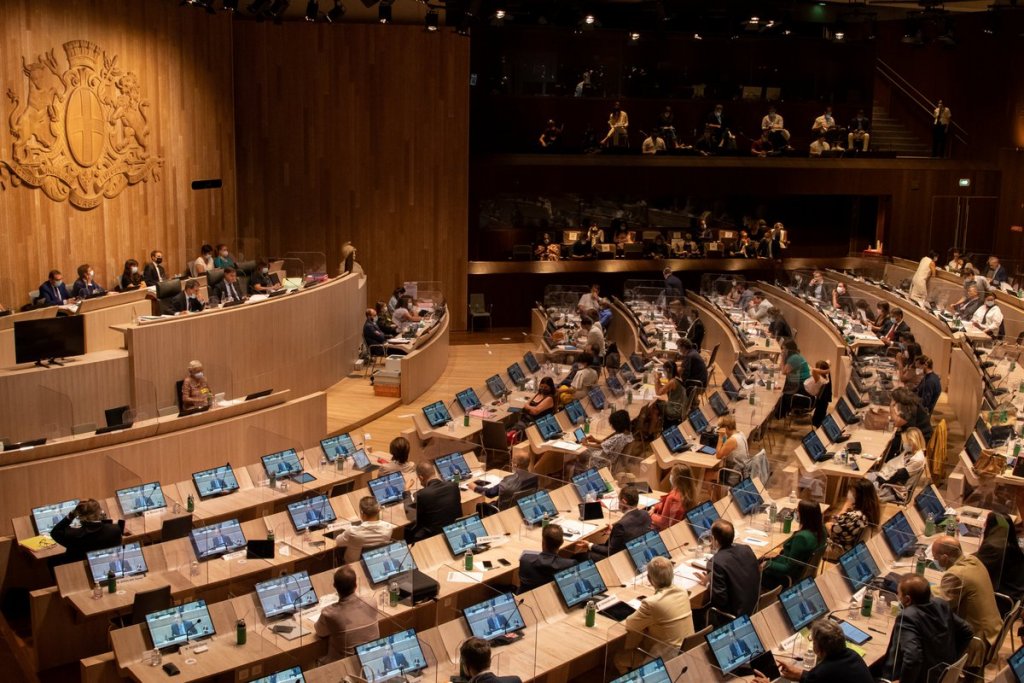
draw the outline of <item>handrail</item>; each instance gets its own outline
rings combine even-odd
[[[876,71],[894,87],[899,90],[909,99],[930,117],[933,116],[937,103],[932,102],[912,84],[885,61],[879,58],[876,62]],[[966,146],[969,135],[966,130],[953,120],[951,124],[954,131],[954,137]]]

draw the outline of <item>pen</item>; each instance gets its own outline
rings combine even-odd
[[[884,635],[885,635],[885,631],[879,629],[874,627],[868,627],[868,630],[877,633]]]

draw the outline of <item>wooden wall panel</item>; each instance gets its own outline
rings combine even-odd
[[[351,239],[369,279],[369,301],[385,298],[396,284],[409,279],[442,281],[458,329],[465,326],[468,182],[468,125],[469,41],[449,31],[428,33],[418,26],[271,24],[236,21],[234,35],[236,126],[238,149],[240,234],[260,240],[268,253],[282,255],[288,251],[324,251],[331,272],[338,266],[342,243]]]
[[[99,281],[105,285],[121,273],[125,258],[143,259],[153,247],[162,249],[172,271],[178,271],[198,244],[210,240],[233,241],[235,233],[234,158],[234,122],[232,96],[231,19],[225,14],[214,16],[181,8],[176,0],[5,0],[0,6],[0,94],[12,89],[23,102],[28,91],[21,61],[34,62],[39,55],[53,50],[62,73],[67,64],[62,44],[79,38],[97,43],[110,56],[117,55],[119,66],[138,75],[142,96],[150,101],[149,124],[152,147],[165,161],[158,181],[134,185],[88,212],[47,198],[40,190],[9,185],[0,195],[0,302],[9,307],[27,303],[27,292],[39,286],[50,268],[61,268],[69,285],[79,264],[89,262],[94,266]],[[0,159],[10,159],[13,140],[7,122],[13,106],[5,94],[0,101]],[[224,178],[224,189],[196,192],[190,189],[192,179]]]

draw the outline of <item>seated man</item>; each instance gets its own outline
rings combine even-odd
[[[651,518],[648,512],[637,507],[639,500],[639,493],[635,486],[629,485],[620,489],[618,501],[621,517],[608,530],[606,542],[602,543],[587,543],[593,560],[597,561],[625,549],[627,542],[644,534],[651,530],[652,526]]]
[[[245,300],[246,296],[241,284],[238,280],[238,275],[235,268],[230,266],[223,269],[224,276],[222,281],[214,287],[216,298],[220,304],[225,304],[231,302],[240,302]]]
[[[656,130],[642,141],[642,154],[647,155],[654,155],[660,153],[664,153],[666,150],[666,146],[664,141]]]
[[[470,637],[460,645],[460,679],[475,683],[522,683],[521,678],[517,676],[497,676],[489,670],[491,663],[491,647],[488,641],[475,637]]]
[[[806,286],[807,295],[812,297],[818,300],[823,301],[828,298],[828,286],[826,285],[823,272],[819,270],[814,270],[812,276]]]
[[[593,368],[594,360],[593,356],[587,352],[582,352],[577,358],[577,368],[569,386],[574,397],[581,399],[586,396],[587,392],[598,382],[598,372]]]
[[[772,308],[772,304],[767,300],[765,294],[760,291],[756,291],[753,296],[747,311],[748,315],[755,320],[762,321],[767,319],[769,310]]]
[[[720,626],[733,617],[753,614],[759,598],[760,576],[760,565],[749,545],[734,544],[735,528],[729,520],[719,519],[711,527],[711,547],[714,554],[707,566],[707,571],[701,578],[701,584],[711,586],[708,606],[718,610],[709,614],[709,623]]]
[[[994,291],[988,291],[985,295],[984,306],[978,308],[971,319],[971,324],[973,328],[981,331],[993,338],[1000,339],[1004,336],[1005,331],[1003,314],[1000,307],[996,303],[996,299]]]
[[[599,309],[602,299],[600,296],[600,284],[592,284],[589,291],[581,296],[577,304],[577,312],[583,315],[590,311]]]
[[[469,486],[473,491],[490,499],[496,499],[495,504],[498,509],[502,510],[512,506],[519,491],[537,487],[537,477],[528,471],[530,456],[529,452],[524,449],[513,454],[513,473],[506,476],[496,484],[489,486],[474,483]]]
[[[147,287],[155,287],[161,281],[167,279],[166,269],[163,265],[164,256],[160,250],[154,250],[150,252],[151,261],[144,266],[143,273],[143,279]]]
[[[809,671],[801,665],[784,660],[778,660],[779,671],[786,680],[801,683],[874,683],[874,680],[862,656],[849,648],[842,628],[835,622],[824,617],[811,623],[810,639],[817,663]],[[755,683],[768,683],[768,678],[755,672]]]
[[[929,414],[933,413],[938,400],[942,392],[940,377],[934,372],[932,359],[924,354],[915,358],[916,372],[921,376],[921,380],[915,390],[923,406]]]
[[[171,308],[174,313],[181,313],[200,312],[204,310],[206,304],[198,297],[199,285],[197,280],[188,280],[185,284],[185,288],[171,299]]]
[[[812,126],[812,134],[824,139],[831,146],[840,149],[839,137],[840,129],[833,115],[831,106],[827,106],[824,113],[816,118]]]
[[[344,563],[351,563],[358,562],[364,548],[373,548],[385,545],[392,541],[392,535],[395,525],[391,523],[380,519],[380,507],[373,495],[360,498],[359,505],[360,524],[347,527],[335,540],[338,549],[344,549]]]
[[[542,531],[542,549],[540,553],[528,551],[522,553],[519,564],[520,593],[524,593],[551,582],[555,574],[576,564],[575,560],[558,555],[564,540],[564,535],[561,526],[554,524],[548,524]]]
[[[775,155],[775,149],[771,141],[767,132],[762,132],[761,137],[752,141],[751,146],[751,155],[764,158],[770,155]]]
[[[810,145],[809,150],[809,156],[814,157],[820,157],[827,152],[831,151],[832,146],[827,142],[824,134],[819,134]]]
[[[405,351],[396,347],[386,347],[385,345],[389,337],[379,326],[378,321],[378,314],[375,308],[368,308],[365,312],[366,319],[363,328],[363,340],[370,355],[373,356],[396,355],[405,355]]]
[[[865,152],[869,151],[870,133],[870,121],[865,115],[863,109],[858,109],[856,115],[851,119],[850,126],[847,138],[849,150],[857,150],[856,144],[860,143],[861,147],[861,151]]]
[[[319,638],[328,638],[328,650],[325,664],[354,655],[356,645],[374,640],[379,637],[378,614],[374,606],[366,602],[356,595],[357,575],[351,567],[344,566],[336,570],[333,581],[338,597],[337,602],[324,608],[314,626],[315,633]]]
[[[81,300],[105,294],[106,292],[103,287],[96,283],[94,279],[94,272],[92,268],[89,264],[83,264],[77,268],[78,278],[72,287],[72,296],[77,299]]]
[[[964,298],[959,302],[952,306],[962,320],[971,320],[978,309],[981,308],[984,302],[984,298],[978,288],[974,283],[967,287],[967,292]]]
[[[988,571],[977,556],[964,554],[958,540],[953,537],[942,535],[932,543],[931,550],[936,564],[944,570],[938,589],[948,602],[955,615],[966,621],[975,635],[984,641],[985,647],[977,642],[972,642],[967,667],[980,676],[985,648],[994,644],[1002,625],[1002,619],[995,598],[994,589]]]
[[[64,283],[61,271],[57,270],[51,270],[48,275],[48,280],[39,286],[39,299],[47,306],[59,306],[74,302],[67,289]]]
[[[453,522],[462,516],[461,494],[457,484],[443,481],[437,477],[436,469],[431,461],[423,460],[416,464],[416,473],[422,488],[415,494],[415,500],[407,490],[404,504],[406,515],[410,523],[406,530],[405,537],[411,544],[442,532],[443,527]]]
[[[793,332],[791,327],[779,309],[772,307],[768,313],[769,322],[768,331],[769,335],[777,339],[785,339],[793,337]]]
[[[594,311],[589,311],[587,315],[582,316],[580,322],[580,331],[576,341],[577,345],[581,346],[591,352],[596,346],[597,350],[598,361],[604,354],[605,340],[604,333],[599,323],[595,324],[594,320],[590,315]]]
[[[626,637],[622,650],[615,655],[614,661],[620,675],[634,668],[652,657],[670,658],[678,653],[684,639],[694,633],[694,627],[689,594],[685,588],[674,585],[674,568],[671,560],[657,555],[646,565],[647,577],[655,593],[641,602],[639,608],[625,620]],[[637,657],[638,652],[644,656]]]
[[[769,147],[781,150],[789,148],[790,132],[785,128],[783,117],[777,113],[775,106],[770,106],[767,115],[763,117],[761,124],[762,136],[762,140],[768,140]]]

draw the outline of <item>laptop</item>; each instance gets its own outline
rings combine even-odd
[[[861,409],[867,406],[866,402],[862,400],[852,385],[848,385],[846,391],[846,399],[853,408],[857,409]]]
[[[913,556],[916,550],[917,542],[917,537],[905,515],[902,511],[899,511],[888,520],[882,524],[883,535],[887,545],[895,556],[899,558]]]
[[[443,527],[442,531],[446,541],[453,555],[457,557],[462,555],[468,551],[480,552],[485,548],[479,544],[479,539],[489,536],[483,526],[479,514],[472,514]]]
[[[619,379],[614,374],[608,374],[606,377],[606,385],[613,396],[617,398],[621,397],[625,394],[625,390]]]
[[[115,494],[124,515],[142,514],[148,511],[165,508],[166,504],[163,492],[159,482],[152,482],[141,485],[118,490]]]
[[[385,475],[369,481],[368,485],[371,493],[377,501],[380,506],[384,507],[396,504],[402,500],[405,489],[405,480],[402,472],[392,472]]]
[[[611,683],[673,683],[669,675],[662,658],[658,657],[648,662],[637,668],[632,670],[621,676],[612,680]],[[685,673],[686,668],[682,669]]]
[[[747,477],[738,483],[730,489],[730,493],[743,515],[747,515],[757,510],[758,507],[764,505],[764,499],[758,491],[751,478]]]
[[[304,608],[309,607],[318,603],[318,598],[307,571],[303,570],[292,574],[288,574],[255,584],[255,590],[264,614],[267,619],[294,614]]]
[[[559,593],[568,608],[586,604],[589,600],[594,599],[599,602],[598,612],[616,621],[622,621],[635,611],[631,606],[612,597],[604,595],[606,586],[593,561],[588,559],[554,574],[554,580]]]
[[[842,429],[836,421],[834,416],[830,414],[825,417],[822,423],[822,426],[827,438],[832,444],[841,443],[849,439],[849,436],[844,434]]]
[[[602,390],[597,386],[593,386],[588,392],[588,396],[594,408],[599,411],[604,409],[607,403],[606,398]]]
[[[798,632],[828,612],[828,608],[813,578],[806,578],[797,584],[783,591],[779,596],[779,600],[794,632]]]
[[[709,402],[716,416],[719,417],[729,414],[729,409],[720,392],[715,392],[709,397]]]
[[[326,495],[322,494],[288,504],[287,509],[292,522],[297,532],[305,531],[324,527],[336,520],[336,515]]]
[[[801,442],[806,453],[812,462],[819,463],[834,456],[828,452],[815,431],[811,431],[802,438]]]
[[[377,464],[370,461],[369,458],[364,449],[360,448],[355,450],[346,457],[351,458],[354,469],[364,472],[372,472],[380,469],[380,465]]]
[[[459,391],[456,395],[457,400],[465,413],[469,413],[482,407],[482,403],[472,387]]]
[[[495,374],[485,380],[485,382],[488,389],[494,399],[501,399],[510,392],[504,382],[498,374]]]
[[[551,441],[559,439],[562,436],[563,432],[554,415],[548,414],[537,418],[534,424],[537,428],[543,441]]]
[[[509,642],[513,636],[518,636],[525,629],[526,625],[518,608],[516,597],[510,593],[503,593],[480,603],[467,607],[462,611],[471,635],[493,643],[502,641]]]
[[[662,436],[664,443],[671,453],[680,453],[689,450],[689,445],[677,426],[673,425],[663,431]]]
[[[507,368],[507,373],[511,381],[518,387],[524,385],[526,381],[525,375],[518,362],[511,365]]]
[[[356,450],[352,439],[349,433],[345,433],[339,435],[328,437],[320,441],[320,446],[324,455],[329,462],[333,463],[340,457],[344,457]]]
[[[238,519],[232,519],[194,529],[189,534],[191,543],[197,559],[203,561],[235,551],[245,547],[247,542]]]
[[[701,409],[693,409],[688,416],[688,422],[697,434],[703,434],[707,429],[709,424],[707,419]]]
[[[608,491],[609,487],[596,468],[590,468],[583,472],[573,475],[572,482],[581,500],[586,500],[587,496],[592,494],[597,498],[604,496]]]
[[[936,524],[940,524],[946,515],[946,508],[939,496],[933,485],[927,485],[914,499],[915,506],[923,519],[927,520],[930,513]]]
[[[31,516],[37,533],[41,535],[48,535],[54,526],[67,516],[70,512],[76,508],[80,499],[71,499],[69,500],[33,508],[31,512]]]
[[[763,645],[748,615],[742,615],[721,627],[708,633],[705,638],[714,661],[723,674],[729,674],[735,672],[737,676],[752,673],[752,669],[756,669],[773,681],[780,676],[772,654]]]
[[[229,494],[239,489],[239,485],[230,464],[225,465],[193,473],[192,478],[195,487],[200,499],[205,500],[210,498]]]
[[[646,370],[647,366],[643,358],[640,354],[634,352],[630,356],[629,362],[633,369],[638,373],[642,373]]]
[[[423,413],[431,428],[438,428],[453,420],[451,415],[443,401],[438,401],[423,407]]]
[[[584,421],[586,417],[586,413],[582,405],[579,400],[574,399],[567,404],[564,409],[569,420],[572,425],[578,424]]]
[[[197,640],[214,636],[216,632],[214,624],[210,616],[205,600],[200,599],[155,612],[146,615],[146,623],[154,649],[164,650]]]
[[[740,399],[739,391],[737,387],[730,378],[726,378],[722,383],[722,387],[730,401],[734,402]]]
[[[133,542],[119,546],[87,552],[86,559],[94,585],[98,585],[107,580],[110,572],[114,573],[115,578],[121,578],[148,573],[148,567],[139,542]]]
[[[656,557],[672,558],[658,530],[652,530],[638,537],[626,542],[626,549],[637,571],[641,572],[645,571],[648,563]]]
[[[525,522],[530,525],[535,525],[542,522],[545,518],[552,519],[558,517],[558,512],[552,500],[548,491],[542,489],[532,494],[520,497],[516,501]]]
[[[375,683],[397,679],[404,679],[405,675],[417,673],[428,667],[414,629],[408,629],[355,647],[361,675],[366,675],[367,683]]]
[[[980,443],[975,435],[971,433],[968,437],[964,447],[972,463],[976,463],[983,449]],[[1019,458],[1018,461],[1024,460],[1024,458]]]
[[[381,547],[370,549],[364,549],[361,556],[361,561],[372,584],[379,585],[402,573],[412,571],[418,567],[406,543],[403,539]]]
[[[524,363],[531,374],[536,373],[540,370],[540,365],[533,353],[529,351],[524,354],[523,359]]]

